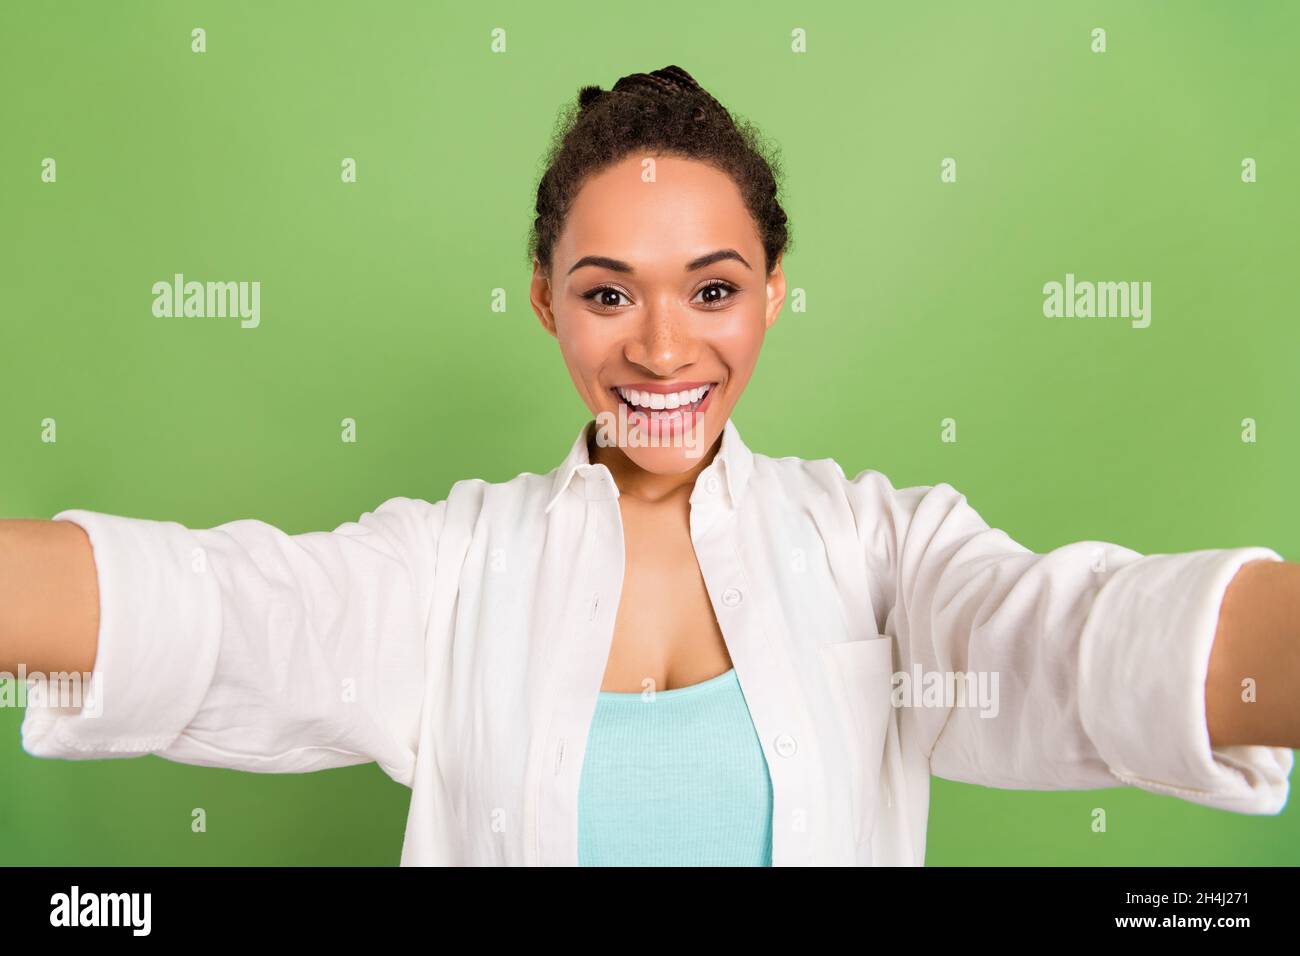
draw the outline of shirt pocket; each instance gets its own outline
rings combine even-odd
[[[880,776],[885,753],[886,735],[891,714],[892,658],[893,639],[887,636],[875,636],[821,645],[821,659],[826,672],[833,705],[839,717],[842,735],[847,745],[851,799],[855,823],[854,844],[860,849],[872,832],[877,807]]]

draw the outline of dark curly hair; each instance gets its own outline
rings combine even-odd
[[[586,178],[636,152],[654,152],[707,162],[733,178],[759,231],[765,252],[766,272],[770,273],[778,256],[789,248],[791,240],[787,216],[778,199],[779,154],[753,125],[744,120],[738,121],[682,68],[672,65],[651,72],[625,75],[608,92],[595,85],[582,86],[576,103],[563,108],[537,189],[535,216],[528,244],[529,261],[536,259],[548,274],[552,265],[552,251],[573,201]]]

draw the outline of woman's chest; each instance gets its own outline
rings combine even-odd
[[[430,693],[430,735],[443,794],[454,808],[459,833],[480,833],[484,846],[500,841],[501,828],[528,827],[521,850],[539,859],[564,859],[576,842],[577,784],[600,689],[641,690],[647,675],[661,690],[698,682],[734,666],[771,773],[775,799],[772,831],[779,858],[794,859],[835,820],[853,821],[860,838],[869,821],[869,768],[882,751],[890,656],[875,646],[855,652],[842,646],[878,637],[866,589],[844,595],[853,568],[835,568],[831,555],[845,547],[826,547],[818,525],[798,521],[752,522],[730,513],[704,533],[676,530],[647,548],[613,501],[588,504],[577,521],[538,535],[511,535],[502,527],[470,545],[457,593],[445,595],[434,609],[429,646],[442,669]],[[630,662],[622,685],[603,683],[621,657]],[[701,652],[695,658],[677,653],[685,647]],[[807,814],[826,815],[813,827]]]
[[[690,535],[689,513],[683,500],[679,509],[651,507],[623,498],[620,509],[624,546],[624,567],[610,649],[601,687],[603,691],[630,692],[669,690],[709,680],[733,666]]]

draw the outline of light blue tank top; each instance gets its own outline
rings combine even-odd
[[[734,668],[705,682],[650,694],[599,691],[580,779],[579,802],[579,866],[771,866],[772,789],[766,761]]]

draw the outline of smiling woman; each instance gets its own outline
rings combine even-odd
[[[639,471],[669,475],[703,467],[699,454],[686,455],[684,448],[713,447],[752,374],[765,336],[784,304],[786,285],[780,259],[790,244],[787,217],[778,198],[778,166],[755,128],[738,122],[683,69],[673,66],[621,78],[608,93],[590,85],[581,90],[576,110],[565,112],[537,191],[536,216],[528,247],[533,259],[532,304],[544,327],[556,338],[575,385],[594,415],[625,415],[634,428],[653,435],[692,432],[695,441],[638,443],[635,436],[617,451],[596,451],[592,460],[614,467],[625,454]]]
[[[706,163],[671,155],[644,157],[636,153],[592,173],[570,205],[567,226],[555,242],[550,271],[536,259],[531,301],[545,329],[556,337],[573,381],[594,415],[629,413],[631,422],[651,432],[689,430],[698,434],[691,447],[712,447],[751,376],[765,336],[785,300],[785,281],[778,254],[770,265],[740,191],[727,174]],[[688,460],[679,447],[669,443],[627,451],[638,468],[654,473],[679,472],[702,465],[698,455]],[[608,452],[600,451],[594,460],[608,464]],[[636,232],[627,231],[627,222],[638,223]]]
[[[1300,725],[1300,568],[1264,546],[1146,555],[1104,541],[1079,541],[1036,554],[988,524],[951,484],[897,488],[875,469],[848,478],[836,462],[751,452],[731,418],[787,293],[782,261],[790,240],[774,167],[757,139],[677,66],[621,78],[609,92],[587,85],[565,116],[538,189],[531,253],[531,303],[592,415],[556,469],[500,482],[460,480],[440,502],[395,498],[332,531],[292,535],[255,519],[205,529],[79,510],[59,512],[53,522],[0,522],[0,667],[91,670],[103,689],[97,717],[69,707],[28,707],[22,743],[34,756],[80,758],[144,755],[259,772],[299,772],[373,761],[412,790],[403,864],[920,865],[924,860],[931,774],[994,787],[1077,790],[1125,784],[1234,812],[1275,815],[1285,804]],[[917,673],[988,693],[892,695],[897,676]],[[613,442],[595,425],[613,415],[631,424]],[[643,443],[643,433],[662,431],[693,441]],[[1256,685],[1258,703],[1243,707],[1242,678]]]

